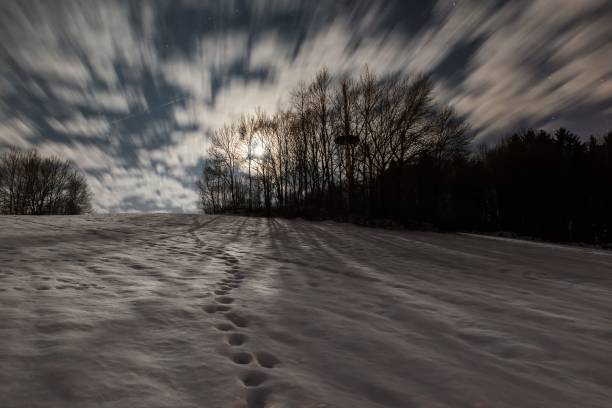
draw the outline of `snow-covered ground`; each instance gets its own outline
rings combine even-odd
[[[182,215],[98,215],[79,217],[0,217],[0,407],[7,407],[583,407],[610,407],[612,403],[612,254],[595,250],[489,239],[479,236],[378,230],[342,224],[239,217]]]

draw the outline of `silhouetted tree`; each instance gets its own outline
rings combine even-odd
[[[81,214],[91,211],[91,194],[84,177],[71,163],[56,157],[41,157],[36,150],[24,151],[13,149],[0,155],[0,212],[4,214],[29,214],[33,215],[54,214]]]
[[[243,117],[236,123],[223,126],[212,138],[207,161],[198,184],[203,208],[208,212],[242,211],[324,218],[348,218],[357,220],[385,218],[409,225],[431,224],[443,228],[479,230],[503,230],[560,241],[609,242],[612,204],[612,134],[586,142],[563,128],[553,134],[540,130],[528,130],[511,135],[495,146],[472,151],[470,126],[450,108],[433,103],[433,85],[428,77],[380,77],[366,68],[358,78],[335,78],[326,69],[319,72],[310,84],[301,84],[292,93],[289,108],[271,115],[261,111]],[[338,140],[357,140],[355,145],[338,145]],[[256,143],[258,154],[253,152]]]

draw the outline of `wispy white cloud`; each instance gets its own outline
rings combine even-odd
[[[10,119],[6,119],[0,122],[0,147],[4,145],[6,147],[25,149],[30,148],[32,145],[29,139],[33,132],[32,127],[25,121],[19,118],[14,118]]]
[[[462,1],[458,2],[438,1],[426,23],[408,30],[394,7],[404,2],[356,2],[349,8],[335,2],[251,1],[247,20],[238,19],[240,3],[183,2],[179,3],[141,2],[136,8],[123,1],[88,2],[7,2],[2,5],[0,59],[0,144],[38,148],[73,160],[86,171],[95,194],[95,206],[98,211],[152,210],[195,211],[194,170],[205,156],[208,136],[214,129],[258,107],[273,111],[282,106],[299,82],[311,79],[323,65],[338,74],[359,72],[366,64],[381,74],[433,71],[437,78],[437,100],[453,105],[474,126],[480,141],[492,140],[519,125],[565,126],[595,131],[611,126],[612,108],[612,68],[606,56],[612,54],[612,11],[606,9],[607,0]],[[163,13],[190,6],[188,13],[207,10],[188,26],[167,23]],[[580,121],[579,107],[593,107],[602,124]],[[288,19],[298,15],[295,26],[267,27],[284,22],[270,18],[271,12]],[[473,45],[464,56],[454,54],[467,44]],[[446,65],[445,75],[437,74],[438,67]]]
[[[110,125],[107,120],[100,118],[86,118],[81,113],[77,113],[76,115],[66,120],[61,121],[54,118],[47,119],[49,126],[56,131],[70,135],[95,136],[103,135],[110,130]]]
[[[445,90],[447,99],[480,130],[481,139],[501,130],[508,130],[520,123],[547,123],[552,116],[557,118],[573,108],[588,104],[610,103],[612,92],[612,65],[606,62],[605,55],[612,55],[612,27],[609,23],[612,12],[601,12],[607,1],[593,0],[560,3],[552,0],[539,0],[530,2],[510,2],[500,9],[481,16],[477,4],[467,2],[458,13],[449,15],[442,27],[461,28],[455,32],[459,38],[469,35],[482,36],[485,40],[467,67],[467,76],[461,85]],[[466,24],[465,14],[480,16],[470,24]]]

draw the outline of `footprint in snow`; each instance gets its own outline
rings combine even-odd
[[[230,355],[231,360],[235,363],[237,364],[244,365],[249,364],[253,361],[253,357],[250,353],[241,351],[237,352],[235,352]]]
[[[227,336],[227,343],[232,346],[240,346],[244,344],[248,339],[248,336],[244,334],[240,333],[232,333]]]
[[[244,328],[248,326],[248,319],[234,312],[230,312],[225,315],[226,318],[236,326],[242,328]]]
[[[231,324],[227,323],[220,323],[215,325],[216,329],[220,331],[224,331],[224,332],[233,330],[234,328]]]
[[[239,377],[244,386],[249,387],[256,387],[260,385],[265,382],[269,378],[266,374],[260,371],[253,370],[249,370],[242,373]]]
[[[222,304],[230,304],[234,302],[234,298],[230,297],[231,296],[223,296],[215,298],[215,301]]]
[[[210,314],[218,312],[226,312],[232,309],[230,307],[226,305],[208,305],[204,307],[205,311]]]
[[[259,365],[265,368],[273,368],[280,362],[273,354],[266,352],[256,352],[255,355],[256,360]]]

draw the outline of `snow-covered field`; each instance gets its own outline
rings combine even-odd
[[[218,216],[174,215],[98,215],[79,217],[0,217],[0,407],[7,407],[591,407],[612,407],[612,252],[461,235],[367,229],[345,224]]]

